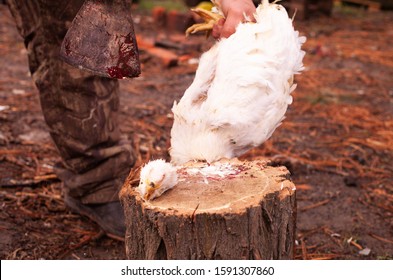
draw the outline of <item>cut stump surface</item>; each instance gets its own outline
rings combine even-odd
[[[289,259],[293,258],[296,213],[295,186],[289,179],[289,171],[284,167],[271,167],[263,160],[242,162],[234,159],[217,162],[211,166],[200,162],[187,163],[178,170],[179,183],[160,197],[151,201],[144,202],[129,176],[122,189],[121,196],[126,218],[126,254],[129,259]]]

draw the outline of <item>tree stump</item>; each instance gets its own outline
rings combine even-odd
[[[119,194],[125,211],[126,225],[126,234],[125,241],[127,258],[132,259],[293,259],[294,249],[296,213],[295,186],[289,179],[289,173],[286,168],[269,166],[267,161],[262,160],[241,162],[236,159],[217,162],[213,165],[197,162],[184,165],[178,170],[179,182],[174,188],[166,192],[160,198],[145,202],[134,187],[137,180],[132,181],[130,175]]]

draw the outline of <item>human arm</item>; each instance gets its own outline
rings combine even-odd
[[[225,17],[224,19],[220,19],[214,26],[212,32],[213,37],[218,38],[227,38],[235,32],[236,28],[239,23],[244,21],[244,14],[253,20],[255,11],[255,6],[252,0],[216,0],[217,4],[223,13]]]

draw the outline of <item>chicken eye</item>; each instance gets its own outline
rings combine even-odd
[[[152,188],[155,188],[155,186],[154,182],[150,182],[149,186]]]

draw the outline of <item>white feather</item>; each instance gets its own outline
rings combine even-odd
[[[234,34],[228,38],[220,40],[208,51],[201,56],[200,63],[193,82],[184,94],[179,103],[174,103],[172,110],[174,114],[174,122],[171,132],[171,146],[170,153],[172,163],[178,165],[191,160],[204,160],[211,162],[224,158],[230,158],[239,156],[251,148],[259,145],[268,139],[283,120],[288,106],[292,101],[291,92],[296,88],[293,84],[293,75],[299,73],[303,70],[302,60],[305,53],[301,50],[301,46],[305,41],[305,37],[299,37],[299,33],[293,29],[292,22],[283,6],[276,4],[269,4],[268,0],[264,0],[257,8],[255,15],[256,23],[247,22],[239,24]]]

